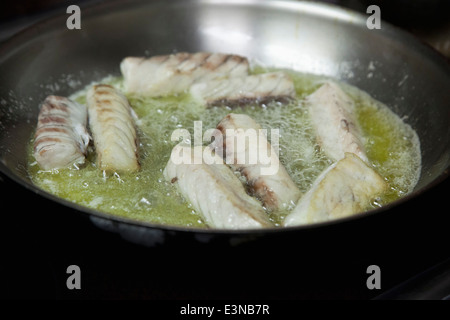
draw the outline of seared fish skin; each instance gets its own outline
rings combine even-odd
[[[34,156],[37,162],[42,169],[47,170],[69,167],[73,164],[83,164],[85,161],[85,157],[90,138],[86,128],[87,122],[87,113],[86,106],[77,103],[64,97],[56,96],[52,96],[47,97],[41,106],[35,135],[34,148]]]
[[[207,149],[213,151],[208,147],[197,146],[193,148],[189,146],[178,145],[173,148],[172,154],[190,153],[191,163],[184,163],[176,164],[171,157],[168,162],[163,174],[166,180],[176,185],[181,193],[203,217],[208,226],[215,228],[232,229],[244,229],[270,227],[272,225],[259,202],[255,199],[247,195],[241,182],[223,162],[222,158],[215,155],[211,164],[207,164],[202,157],[202,153]]]
[[[228,105],[228,106],[243,105],[251,103],[256,103],[261,104],[276,101],[285,103],[295,98],[295,90],[293,82],[289,76],[282,72],[269,73],[254,75],[243,77],[236,77],[219,80],[214,80],[206,82],[199,82],[193,85],[190,90],[191,95],[209,107],[213,106]]]
[[[343,158],[346,152],[350,152],[355,154],[367,163],[368,159],[364,148],[362,135],[355,114],[355,105],[351,98],[336,84],[332,82],[327,82],[317,90],[306,98],[313,126],[316,132],[318,142],[325,154],[335,162]]]
[[[371,168],[357,156],[352,153],[346,153],[344,158],[327,168],[316,180],[311,188],[300,200],[297,205],[289,215],[284,219],[284,226],[292,226],[325,221],[332,219],[349,216],[365,210],[373,199],[387,189],[387,183]]]
[[[97,155],[97,160],[99,169],[109,172],[129,172],[138,170],[140,167],[138,160],[137,137],[131,108],[127,99],[120,92],[110,85],[98,84],[100,85],[94,85],[87,91],[87,100],[90,128],[92,133]]]
[[[238,77],[248,75],[249,63],[246,58],[236,55],[216,53],[209,53],[205,52],[191,53],[183,52],[174,54],[158,56],[154,56],[149,58],[139,57],[128,57],[122,60],[120,67],[124,80],[125,88],[126,92],[140,94],[153,97],[169,95],[170,94],[180,93],[190,88],[193,83],[200,82],[207,82],[214,79],[222,79],[230,77]]]
[[[238,170],[246,178],[251,194],[257,197],[263,204],[268,209],[272,211],[289,207],[290,204],[295,204],[301,195],[301,192],[292,180],[284,167],[279,161],[277,154],[271,145],[267,140],[265,134],[260,131],[260,125],[247,115],[230,113],[218,123],[217,128],[222,134],[223,140],[217,139],[212,143],[218,154],[222,154],[226,161],[234,170]],[[257,138],[253,141],[249,138],[248,144],[245,139],[253,132],[257,133]],[[264,156],[270,159],[269,165],[267,160],[262,161]],[[242,144],[246,144],[243,149]]]

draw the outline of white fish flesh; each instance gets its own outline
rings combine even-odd
[[[85,157],[90,138],[86,128],[87,122],[87,113],[86,106],[82,105],[67,98],[58,96],[48,96],[41,106],[35,135],[34,148],[34,156],[37,162],[42,169],[47,170],[63,168],[73,165],[82,164],[85,162]]]
[[[354,153],[367,163],[368,159],[364,147],[362,134],[355,116],[355,105],[351,98],[337,85],[332,82],[326,82],[317,90],[306,98],[309,109],[311,120],[316,133],[318,142],[323,152],[333,161],[337,161],[343,158],[346,152]]]
[[[320,222],[352,215],[366,210],[372,201],[387,189],[387,184],[382,177],[371,168],[357,156],[352,153],[346,153],[344,158],[327,168],[316,180],[311,188],[300,200],[297,205],[284,221],[284,226],[292,226]]]
[[[202,52],[196,53],[187,53],[183,52],[174,54],[158,56],[154,56],[149,58],[139,57],[128,57],[122,60],[120,67],[124,80],[125,91],[129,93],[135,93],[153,97],[179,93],[189,89],[192,84],[198,82],[207,82],[214,79],[222,79],[232,77],[240,77],[248,74],[249,64],[247,59],[238,55]]]
[[[284,167],[280,162],[277,153],[267,140],[265,132],[261,130],[261,126],[247,115],[241,114],[228,114],[225,118],[220,121],[216,128],[222,133],[222,139],[215,139],[212,145],[216,150],[217,154],[221,154],[226,159],[226,163],[230,165],[232,169],[239,171],[246,179],[250,193],[258,198],[268,210],[276,210],[285,209],[295,204],[301,195],[301,192],[292,180]]]
[[[293,81],[288,75],[282,72],[269,73],[254,75],[243,77],[235,77],[227,79],[218,80],[214,80],[206,82],[199,82],[193,85],[190,90],[191,95],[203,104],[210,106],[229,105],[227,106],[242,105],[253,103],[263,104],[273,101],[285,103],[295,98],[296,95]]]
[[[164,171],[165,180],[177,185],[178,189],[181,193],[203,217],[208,226],[215,228],[234,229],[244,229],[268,227],[273,226],[260,203],[255,199],[247,194],[241,182],[224,163],[221,157],[211,154],[213,150],[208,147],[197,146],[193,148],[189,146],[178,145],[172,150],[172,155],[183,154],[188,161],[174,161],[171,156]],[[211,156],[211,161],[205,161],[203,155],[207,151]]]
[[[116,89],[109,85],[100,84],[94,85],[87,91],[87,100],[90,128],[92,133],[97,156],[97,161],[99,169],[109,172],[117,172],[121,171],[128,172],[138,170],[140,167],[138,159],[137,138],[135,126],[131,108],[128,101],[125,96]]]

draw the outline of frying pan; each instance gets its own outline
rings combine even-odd
[[[384,228],[420,224],[422,217],[412,214],[415,208],[430,200],[425,200],[448,175],[450,160],[450,68],[444,58],[412,36],[383,22],[381,29],[369,30],[366,26],[367,16],[326,4],[288,1],[267,1],[182,0],[176,1],[132,1],[112,2],[81,9],[81,30],[68,30],[65,13],[31,27],[4,43],[0,49],[0,170],[3,180],[20,187],[21,192],[40,201],[40,208],[51,208],[70,217],[79,216],[106,230],[118,233],[127,240],[149,246],[166,243],[168,239],[188,239],[204,243],[223,242],[235,244],[258,239],[304,239],[314,235],[322,240],[333,235],[350,243],[354,237],[364,238],[379,237],[380,225]],[[368,92],[371,96],[387,105],[416,130],[420,139],[422,158],[422,172],[415,190],[409,195],[381,208],[347,218],[308,226],[246,231],[208,230],[143,223],[86,208],[57,197],[33,185],[27,173],[27,145],[35,129],[40,102],[49,94],[67,96],[90,83],[111,74],[120,75],[119,63],[126,56],[149,56],[182,51],[192,52],[203,51],[235,53],[245,56],[265,65],[334,77]],[[429,211],[428,218],[435,221],[444,213]],[[434,206],[445,205],[445,199],[434,196]]]

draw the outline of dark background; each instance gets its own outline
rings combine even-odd
[[[1,210],[0,255],[1,298],[58,299],[269,299],[372,299],[416,275],[442,262],[447,261],[421,282],[413,282],[414,286],[408,289],[412,293],[417,288],[427,288],[431,298],[438,299],[444,297],[443,292],[450,294],[450,283],[443,276],[449,273],[449,206],[446,200],[450,190],[448,180],[414,200],[399,207],[394,211],[364,220],[305,233],[301,235],[290,233],[277,235],[251,242],[230,244],[224,237],[207,244],[197,242],[189,235],[183,235],[151,248],[133,244],[114,234],[96,228],[87,217],[41,198],[4,177],[0,177]],[[370,3],[381,6],[382,18],[413,33],[446,55],[450,57],[449,1],[343,1],[329,1],[363,12]],[[3,41],[26,26],[53,14],[65,14],[65,8],[71,4],[77,4],[82,8],[102,1],[72,1],[49,0],[45,1],[28,1],[0,2],[0,41]],[[81,290],[68,290],[66,286],[66,268],[73,263],[81,268]],[[381,269],[381,290],[369,290],[366,286],[367,275],[366,270],[369,265],[378,265]],[[438,275],[443,288],[436,288],[434,280]],[[420,293],[413,297],[424,298]]]

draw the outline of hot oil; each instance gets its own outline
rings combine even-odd
[[[250,116],[264,128],[268,130],[270,140],[270,129],[279,129],[280,160],[302,192],[306,192],[320,173],[332,163],[322,152],[316,142],[307,110],[302,102],[303,98],[319,87],[324,78],[289,71],[295,83],[298,100],[286,105],[276,103],[260,106],[248,106],[235,108],[217,107],[207,109],[194,101],[188,94],[159,98],[146,98],[134,96],[128,96],[129,101],[139,118],[137,122],[138,128],[141,171],[131,174],[117,174],[105,176],[96,166],[95,152],[91,149],[85,165],[80,170],[72,169],[57,170],[50,172],[41,171],[35,163],[32,154],[32,144],[30,144],[30,174],[35,184],[58,196],[97,210],[142,221],[161,224],[196,227],[206,227],[201,218],[171,184],[165,181],[162,173],[169,159],[172,148],[177,142],[170,141],[174,130],[183,128],[189,131],[193,141],[194,121],[202,121],[202,131],[216,127],[217,123],[229,113],[244,113]],[[384,177],[389,184],[390,190],[380,198],[373,201],[372,207],[379,206],[394,200],[413,190],[420,173],[420,152],[418,138],[414,131],[385,106],[355,88],[343,85],[343,89],[354,99],[357,106],[357,116],[366,139],[366,149],[374,169]],[[103,81],[122,89],[121,78],[108,78]],[[71,96],[81,103],[85,102],[85,92],[79,92]],[[279,216],[271,214],[273,221],[279,225]],[[258,74],[267,70],[258,67],[254,72]]]
[[[412,192],[419,179],[421,168],[421,155],[419,138],[413,129],[384,105],[376,101],[366,94],[360,91],[358,93],[354,88],[348,92],[355,101],[358,112],[358,119],[366,139],[365,147],[369,158],[373,167],[389,184],[389,191],[382,196],[379,200],[373,203],[374,208],[380,205],[386,204]]]

